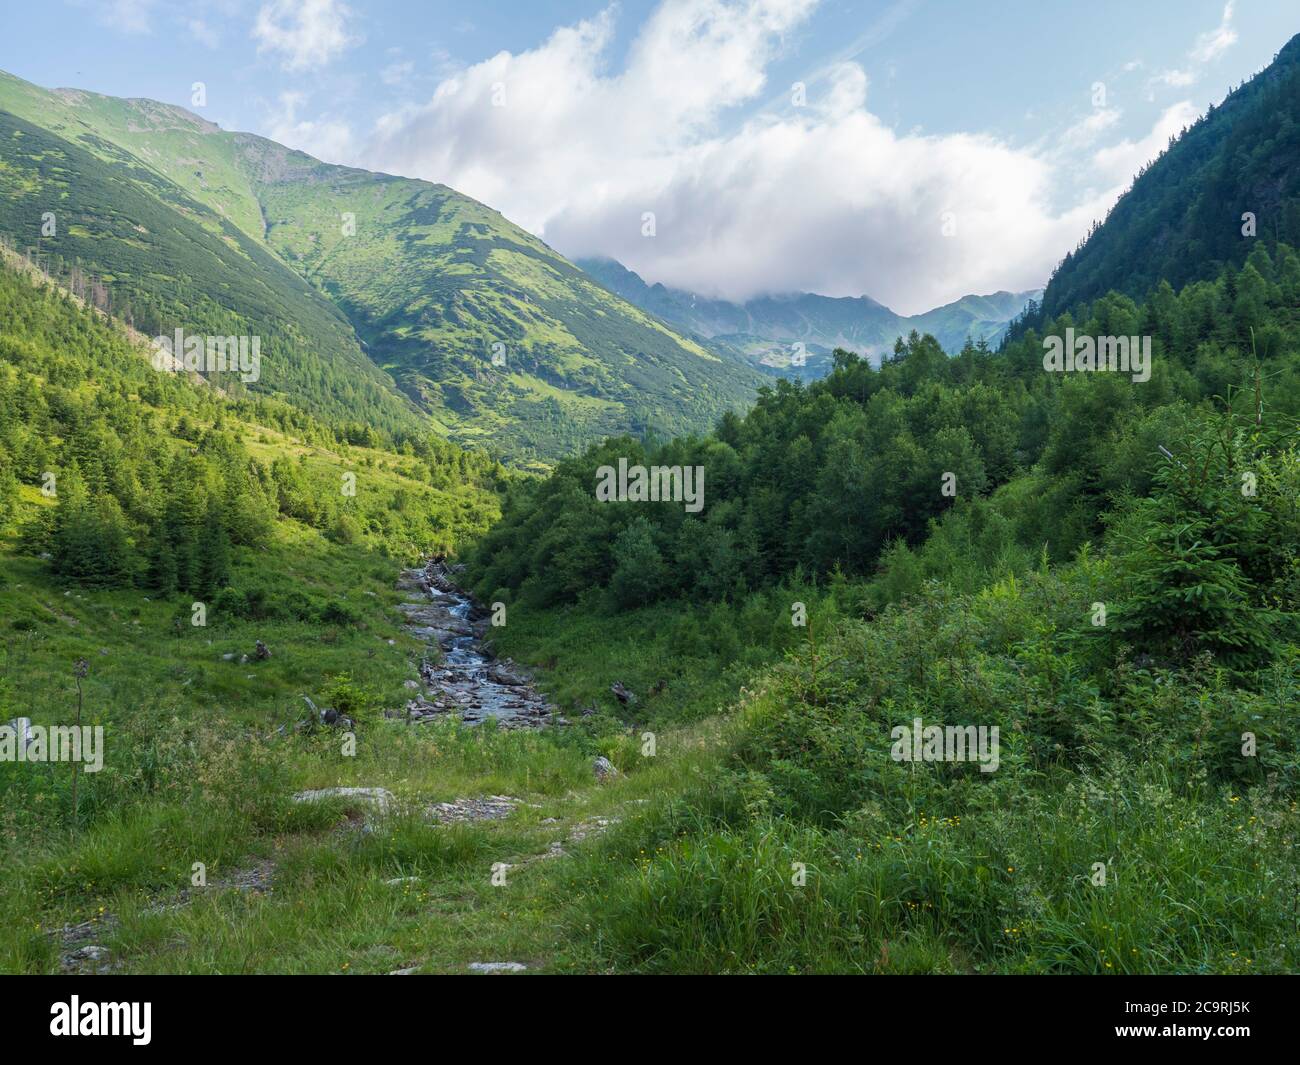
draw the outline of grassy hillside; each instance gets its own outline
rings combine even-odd
[[[681,432],[711,424],[723,411],[740,407],[752,394],[754,382],[746,370],[673,333],[659,321],[611,296],[560,256],[489,209],[440,186],[326,166],[264,142],[244,147],[247,166],[255,149],[261,151],[259,195],[268,219],[267,238],[272,247],[332,296],[355,323],[370,355],[459,440],[508,441],[522,453],[548,458],[572,450],[576,444],[623,430]],[[346,211],[355,216],[356,233],[346,236],[338,223]]]
[[[1141,300],[1114,290],[1028,322],[998,351],[968,343],[952,358],[932,335],[911,334],[876,364],[844,349],[815,383],[776,381],[745,416],[725,412],[712,433],[656,441],[614,435],[556,463],[548,478],[511,475],[483,453],[416,432],[388,442],[280,399],[153,369],[139,338],[0,250],[0,720],[103,725],[108,749],[102,773],[0,759],[0,971],[458,973],[485,961],[543,973],[1264,974],[1300,972],[1300,720],[1300,252],[1266,236],[1182,286],[1160,278]],[[584,321],[559,303],[575,281],[546,253],[448,192],[320,165],[254,139],[220,137],[231,153],[154,255],[192,239],[204,264],[233,216],[271,204],[255,246],[339,299],[408,389],[414,324],[469,339],[492,311],[563,363],[550,323]],[[457,554],[476,596],[493,610],[489,649],[530,667],[558,711],[542,731],[463,726],[453,712],[418,724],[401,711],[412,692],[437,686],[438,651],[399,622],[415,586],[399,569],[432,552]],[[67,162],[128,197],[170,176],[122,158],[111,179],[69,139],[4,114],[12,137],[0,183],[20,203],[30,184],[73,194]],[[704,470],[702,511],[671,502],[597,501],[597,469],[619,462]],[[1045,340],[1068,334],[1150,338],[1149,374],[1046,371]],[[119,136],[154,122],[175,138],[217,136],[151,104]],[[338,786],[386,790],[384,810],[354,794],[300,803],[294,792]],[[605,361],[580,344],[567,367],[596,395]],[[429,278],[419,273],[424,240],[460,249]],[[304,696],[350,715],[345,732],[307,715]],[[898,736],[917,725],[940,730],[917,747]],[[154,293],[131,259],[121,276]],[[84,219],[115,221],[106,197]],[[357,235],[331,228],[350,211]]]
[[[707,429],[724,411],[742,409],[762,380],[739,359],[723,358],[613,295],[543,244],[484,206],[443,186],[329,165],[255,136],[223,132],[182,109],[143,100],[119,100],[71,90],[49,92],[0,74],[0,106],[129,174],[165,204],[193,202],[198,224],[242,247],[251,243],[279,269],[286,265],[330,299],[354,329],[368,355],[441,430],[459,441],[499,448],[517,462],[542,464],[603,436],[621,432],[672,434]],[[9,231],[14,241],[32,244],[40,216],[25,200]],[[76,259],[92,251],[83,244],[47,240],[45,249]],[[86,170],[89,191],[99,187],[99,176],[78,154],[74,167]],[[310,323],[320,308],[298,308],[297,318]],[[32,197],[51,196],[31,186]]]
[[[398,434],[416,433],[422,424],[417,411],[363,355],[344,316],[256,241],[203,205],[189,199],[159,174],[129,159],[108,160],[9,113],[0,111],[0,237],[149,336],[173,334],[177,327],[192,335],[260,336],[261,376],[247,385],[229,373],[217,383],[233,391],[275,396],[341,423],[347,421]],[[53,234],[41,235],[46,214],[53,215]]]
[[[405,705],[421,659],[437,655],[402,627],[394,581],[403,565],[430,553],[453,551],[495,519],[503,471],[484,457],[434,440],[409,442],[400,453],[347,444],[294,409],[263,398],[228,398],[201,379],[156,372],[144,345],[9,255],[0,269],[0,719],[24,716],[40,727],[77,721],[105,729],[105,766],[74,778],[70,765],[0,762],[0,972],[113,971],[162,973],[464,971],[468,962],[522,957],[532,968],[587,968],[586,950],[559,934],[571,896],[555,847],[584,850],[583,840],[678,787],[701,757],[694,741],[665,739],[661,767],[601,788],[591,773],[591,756],[605,751],[631,770],[622,738],[466,729],[453,720],[414,729],[381,713]],[[514,816],[501,822],[437,824],[426,809],[487,792],[518,799]],[[387,788],[398,807],[379,821],[348,799],[314,806],[292,801],[298,790],[347,785]],[[310,727],[303,696],[354,715],[355,752],[335,730]],[[509,892],[492,885],[493,865],[512,862]],[[196,600],[207,607],[203,625],[194,624]],[[356,495],[339,490],[354,475]]]
[[[226,566],[273,543],[281,521],[295,521],[327,534],[337,543],[366,546],[404,559],[450,549],[484,528],[494,514],[504,471],[484,455],[464,452],[433,437],[406,442],[400,454],[357,446],[284,404],[260,398],[230,397],[198,375],[163,373],[154,368],[147,344],[8,254],[0,257],[0,469],[4,487],[0,515],[28,554],[46,554],[59,577],[99,586],[153,585],[164,591],[187,591],[185,574],[214,594],[230,581],[203,568],[215,553]],[[183,549],[192,554],[186,566],[163,575],[159,567]]]

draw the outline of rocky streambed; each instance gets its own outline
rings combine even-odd
[[[483,644],[490,627],[490,615],[455,583],[460,568],[435,559],[421,569],[404,569],[395,587],[406,594],[406,601],[399,605],[408,632],[439,652],[424,657],[420,664],[420,682],[407,682],[422,693],[407,703],[404,713],[413,724],[454,714],[471,724],[492,717],[504,728],[530,728],[568,724],[533,686],[531,675],[508,659],[497,660]]]

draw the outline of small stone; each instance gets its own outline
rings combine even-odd
[[[593,763],[593,770],[598,781],[603,782],[619,775],[619,771],[605,756],[598,756]]]
[[[485,973],[522,972],[526,970],[526,966],[517,962],[475,962],[468,965],[469,970],[474,972]]]
[[[91,966],[98,971],[112,967],[109,965],[110,953],[108,949],[96,944],[87,944],[67,954],[62,958],[61,967],[66,972],[72,972],[81,969],[85,966]]]
[[[326,801],[337,799],[343,799],[375,807],[379,813],[386,812],[395,801],[392,793],[383,788],[373,787],[333,787],[322,789],[305,791],[294,794],[293,801],[298,803]]]

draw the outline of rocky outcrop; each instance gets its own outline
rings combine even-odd
[[[527,687],[531,682],[531,677],[524,671],[518,667],[509,659],[490,665],[487,671],[488,678],[497,683],[511,687]]]

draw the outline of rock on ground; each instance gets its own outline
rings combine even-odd
[[[463,798],[450,802],[433,804],[429,809],[429,815],[441,823],[465,823],[503,819],[509,816],[521,800],[512,796],[496,795],[482,798]]]
[[[106,972],[115,967],[108,949],[96,944],[90,944],[64,955],[61,960],[61,967],[64,972]]]
[[[387,812],[395,801],[393,794],[384,788],[354,787],[333,787],[324,789],[312,790],[295,793],[292,799],[296,802],[313,802],[326,801],[338,798],[351,800],[371,806],[381,813]]]

